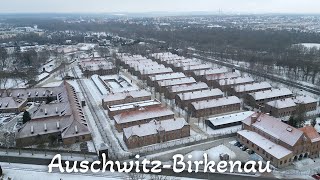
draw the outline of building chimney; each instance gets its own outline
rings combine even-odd
[[[257,121],[258,117],[255,113],[254,115],[251,116],[251,124],[255,123]]]

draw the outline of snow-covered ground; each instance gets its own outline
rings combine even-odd
[[[50,73],[52,71],[55,69],[57,64],[56,63],[54,59],[51,60],[47,63],[42,66],[40,70],[41,72],[44,68],[45,71]]]
[[[320,48],[320,44],[318,43],[302,43],[299,45],[302,45],[308,48],[315,48],[313,47],[317,48]]]
[[[206,153],[208,154],[208,160],[216,162],[222,161],[220,159],[220,154],[228,154],[230,159],[231,160],[235,160],[236,156],[236,155],[234,152],[224,145],[220,145],[215,147],[214,147],[204,151],[200,151],[196,150],[189,153],[184,156],[186,161],[189,160],[194,161],[198,161],[203,160],[203,154]],[[190,158],[187,156],[191,155],[192,157]]]
[[[15,88],[25,88],[26,86],[25,87],[25,82],[21,81],[23,80],[17,79],[8,79],[6,83],[5,84],[3,83],[0,84],[0,89],[4,89]]]
[[[50,74],[45,72],[46,73],[40,73],[42,74],[38,75],[37,80],[39,81],[44,79],[48,77],[49,77]]]

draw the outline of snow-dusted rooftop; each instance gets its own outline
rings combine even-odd
[[[261,115],[257,115],[257,119],[252,125],[251,122],[251,118],[248,118],[243,121],[246,124],[250,124],[257,129],[270,135],[276,139],[282,141],[290,146],[294,146],[303,135],[302,131],[291,126],[285,123],[281,122],[281,119],[276,118],[266,114],[259,114]]]
[[[254,79],[253,78],[248,76],[249,77],[236,77],[227,79],[223,79],[219,80],[219,84],[220,86],[233,85],[241,84],[246,83],[250,83],[254,82]]]
[[[168,64],[172,64],[176,67],[182,67],[193,66],[200,65],[203,63],[199,60],[185,59],[181,59],[183,60],[168,61],[167,62]]]
[[[253,91],[261,89],[273,88],[272,87],[268,82],[258,82],[260,83],[255,83],[249,84],[239,85],[234,87],[235,92],[239,92],[237,93],[242,92]]]
[[[104,96],[103,101],[105,102],[109,102],[122,100],[128,98],[132,98],[147,97],[151,97],[151,93],[145,90],[134,90],[136,91],[131,91],[119,92],[115,93],[111,92],[108,94]]]
[[[112,111],[116,111],[120,110],[131,109],[136,108],[149,106],[154,105],[161,105],[161,103],[157,100],[153,99],[155,100],[142,101],[130,103],[117,105],[109,106],[109,110]]]
[[[217,80],[230,78],[239,77],[241,76],[237,73],[235,72],[228,72],[224,73],[214,74],[208,75],[204,78],[207,78],[205,79],[209,81],[210,80]]]
[[[194,90],[205,89],[209,88],[207,84],[202,82],[197,82],[199,83],[188,84],[184,84],[180,85],[172,86],[169,88],[169,92],[179,93],[180,92],[190,91]]]
[[[60,86],[55,88],[61,89],[57,96],[59,103],[52,103],[48,104],[40,105],[36,112],[32,112],[32,120],[28,121],[19,131],[16,136],[16,138],[21,138],[40,135],[45,134],[57,132],[61,132],[62,138],[66,138],[74,136],[79,136],[87,134],[90,134],[84,114],[74,87],[68,83],[64,81]]]
[[[111,62],[106,61],[106,59],[102,58],[98,58],[100,59],[85,59],[80,61],[79,64],[80,65],[82,69],[91,71],[95,71],[101,69],[106,69],[104,70],[111,69],[115,68],[114,64]]]
[[[148,75],[159,74],[163,73],[162,74],[168,73],[172,73],[173,71],[172,69],[167,67],[168,68],[153,68],[155,69],[151,68],[145,69],[139,72],[143,75]]]
[[[320,142],[320,136],[316,129],[314,127],[310,126],[307,126],[299,129],[304,132],[305,135],[309,138],[312,143],[319,142]]]
[[[194,74],[198,76],[207,75],[219,74],[226,73],[228,72],[227,68],[223,68],[225,67],[221,68],[215,68],[202,70],[198,70],[194,71]]]
[[[223,96],[223,92],[219,89],[205,89],[207,90],[202,90],[190,92],[182,93],[178,94],[179,98],[182,100],[188,100],[197,99],[201,98],[208,97]]]
[[[192,65],[187,65],[182,68],[183,71],[191,71],[204,69],[208,69],[212,68],[212,64],[208,64],[210,63],[206,64]]]
[[[280,159],[289,155],[293,152],[279,145],[274,143],[266,138],[262,136],[257,133],[250,131],[246,130],[245,130],[238,131],[238,135],[239,134],[245,138],[248,139],[255,144],[260,147],[264,150],[269,154],[270,154],[278,159]]]
[[[123,129],[124,135],[127,139],[133,136],[143,137],[145,136],[157,134],[161,131],[163,131],[167,132],[181,129],[185,126],[188,125],[184,118],[178,118],[176,119],[172,119],[160,121],[153,120],[148,123],[134,126],[127,128],[125,128]]]
[[[182,84],[187,84],[194,83],[197,81],[192,77],[185,77],[183,78],[175,79],[171,79],[160,81],[158,81],[159,86],[161,87],[172,86]]]
[[[214,126],[217,126],[227,124],[238,122],[242,121],[249,117],[253,115],[255,113],[252,111],[244,111],[246,112],[235,113],[221,116],[208,118],[207,120],[211,122]]]
[[[180,72],[176,72],[172,73],[162,74],[151,76],[150,75],[150,79],[153,81],[160,81],[170,79],[174,79],[186,77],[184,73]]]
[[[19,108],[28,100],[26,99],[25,99],[14,97],[0,97],[0,110],[2,109],[6,109]]]
[[[231,96],[229,97],[224,97],[216,99],[207,100],[194,102],[191,103],[193,107],[197,110],[211,108],[215,107],[219,107],[227,105],[236,104],[240,104],[241,102],[239,98],[235,96]]]
[[[248,94],[251,95],[255,100],[270,99],[268,98],[279,97],[289,95],[293,95],[293,94],[289,89],[285,88],[280,88],[278,89],[274,89],[263,91],[256,92]]]
[[[119,124],[137,121],[146,119],[150,119],[159,117],[168,116],[174,116],[174,112],[173,112],[169,109],[165,107],[150,107],[146,108],[142,108],[132,111],[125,112],[118,115],[114,116],[114,120]]]
[[[267,103],[268,105],[275,108],[280,109],[284,108],[295,107],[296,105],[296,104],[292,98],[288,98],[284,99],[276,100],[268,102]]]
[[[295,103],[300,104],[306,104],[315,103],[319,102],[315,99],[309,96],[305,95],[301,96],[297,96],[294,98],[293,99]]]

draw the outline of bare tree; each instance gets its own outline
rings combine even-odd
[[[6,66],[7,59],[8,57],[8,53],[6,49],[2,47],[1,49],[0,47],[0,55],[1,65],[1,69],[5,68]]]

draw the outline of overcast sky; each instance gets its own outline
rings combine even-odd
[[[122,12],[150,12],[154,11],[177,12],[202,11],[212,11],[216,12],[220,9],[224,12],[269,13],[320,13],[320,0],[0,0],[0,13],[17,13],[30,12],[34,13],[45,12],[66,12],[70,13],[81,12],[85,13]]]

